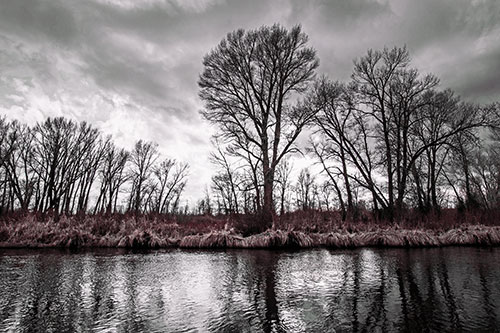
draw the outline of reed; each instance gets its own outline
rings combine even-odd
[[[11,219],[0,220],[0,247],[65,247],[69,248],[86,247],[162,248],[170,247],[193,248],[300,248],[323,247],[334,248],[371,247],[420,247],[462,245],[493,246],[500,245],[500,225],[468,224],[451,226],[446,228],[426,228],[422,225],[388,224],[379,225],[348,222],[341,224],[330,221],[320,227],[316,226],[325,218],[325,214],[315,213],[315,218],[309,229],[293,224],[284,224],[280,221],[272,228],[260,233],[246,236],[226,218],[208,217],[199,216],[189,220],[182,221],[175,218],[127,215],[68,217],[63,216],[56,220],[50,217],[44,218],[31,214]]]
[[[243,238],[239,236],[230,234],[231,233],[223,231],[221,232],[211,232],[205,235],[189,235],[182,238],[179,242],[179,247],[184,248],[215,248],[238,247],[242,247],[241,244]]]

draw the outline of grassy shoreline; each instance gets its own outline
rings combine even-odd
[[[433,247],[458,245],[471,246],[500,246],[500,227],[472,226],[462,228],[449,230],[442,233],[429,230],[383,229],[376,231],[363,231],[351,233],[340,232],[322,233],[306,233],[294,231],[268,230],[259,234],[247,237],[243,237],[220,232],[197,236],[188,236],[179,241],[178,247],[183,248],[312,248],[316,247],[335,248],[378,247]]]
[[[333,224],[320,228],[299,228],[291,224],[279,225],[258,234],[246,235],[234,228],[232,222],[227,219],[221,219],[206,217],[179,222],[147,217],[137,218],[128,216],[100,218],[92,217],[63,217],[57,221],[51,218],[41,219],[33,214],[19,218],[0,221],[0,248],[90,248],[94,247],[113,248],[240,248],[248,249],[255,248],[279,249],[284,248],[312,248],[316,247],[339,248],[372,247],[432,247],[458,245],[473,246],[500,246],[500,226],[495,225],[473,224],[450,225],[442,228],[429,228],[401,224],[383,225],[353,223],[341,224]]]

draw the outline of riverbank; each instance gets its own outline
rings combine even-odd
[[[429,247],[458,245],[477,246],[495,246],[500,245],[500,227],[471,226],[453,229],[441,233],[430,230],[382,229],[375,231],[363,231],[351,233],[346,232],[312,233],[307,234],[302,232],[294,231],[270,230],[260,234],[244,237],[222,232],[193,236],[187,236],[180,240],[177,246],[183,248],[309,248],[318,247],[341,248],[370,247]]]
[[[129,217],[124,219],[68,218],[64,217],[56,221],[49,219],[41,222],[34,215],[26,218],[14,221],[1,221],[0,226],[0,247],[27,248],[61,247],[66,248],[92,247],[145,248],[298,248],[328,247],[333,248],[374,247],[429,247],[459,245],[496,246],[500,245],[500,226],[490,226],[479,224],[468,224],[442,229],[428,229],[421,227],[410,228],[397,225],[360,225],[356,228],[330,225],[329,231],[324,228],[317,230],[297,230],[291,227],[287,229],[277,227],[258,234],[246,236],[234,230],[226,220],[210,219],[179,223],[169,223],[156,219],[137,219]]]

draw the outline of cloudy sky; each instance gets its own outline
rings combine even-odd
[[[500,100],[500,3],[496,0],[353,0],[312,1],[292,0],[263,1],[184,0],[1,0],[0,5],[0,114],[32,124],[51,116],[62,116],[90,122],[107,134],[112,134],[117,144],[129,148],[139,139],[158,141],[162,154],[191,163],[191,174],[186,196],[192,200],[200,197],[211,176],[208,154],[210,150],[210,137],[214,130],[198,115],[203,106],[198,97],[197,78],[202,69],[202,58],[229,32],[239,28],[251,29],[278,22],[287,27],[300,23],[310,38],[310,45],[316,49],[320,60],[319,72],[339,80],[347,80],[351,72],[353,59],[365,54],[367,49],[406,44],[412,55],[413,65],[425,73],[432,72],[441,78],[441,87],[453,88],[466,99],[486,103]]]

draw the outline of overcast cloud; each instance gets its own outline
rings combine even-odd
[[[139,139],[158,141],[163,154],[188,162],[192,168],[186,195],[193,200],[200,197],[211,176],[208,159],[210,134],[214,131],[199,115],[202,104],[198,97],[197,78],[202,69],[202,58],[229,32],[239,28],[251,29],[278,22],[288,27],[300,23],[310,38],[310,45],[317,50],[320,61],[318,72],[339,80],[347,80],[351,72],[353,59],[365,54],[367,49],[407,45],[413,59],[413,65],[425,73],[431,72],[441,77],[441,87],[454,89],[465,99],[486,103],[500,100],[500,3],[496,0],[390,0],[386,1],[364,0],[307,1],[295,0],[264,1],[182,0],[175,1],[135,0],[116,1],[104,0],[70,1],[46,0],[1,0],[0,5],[0,114],[32,124],[49,116],[62,116],[91,122],[107,134],[112,134],[117,144],[129,148]]]

